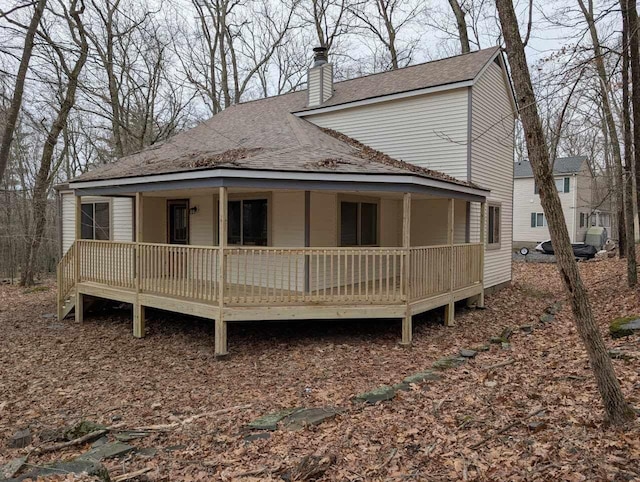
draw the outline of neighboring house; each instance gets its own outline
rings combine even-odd
[[[556,159],[553,170],[554,178],[559,195],[570,238],[572,243],[584,242],[587,229],[595,225],[607,227],[608,236],[611,236],[611,216],[608,210],[608,204],[597,200],[595,181],[587,156],[576,156]],[[527,160],[515,164],[514,174],[513,219],[513,241],[516,246],[526,246],[550,239],[547,221],[542,208],[537,187],[534,181],[531,165]]]
[[[59,268],[59,316],[65,316],[74,304],[77,320],[82,321],[84,296],[96,296],[134,304],[134,336],[144,335],[144,308],[151,307],[215,319],[215,354],[227,353],[226,322],[240,320],[356,318],[402,318],[402,343],[411,342],[411,315],[446,306],[446,323],[453,323],[455,301],[473,298],[482,306],[486,289],[499,287],[511,281],[511,253],[514,99],[500,49],[494,48],[334,84],[325,49],[319,48],[308,76],[308,90],[234,105],[201,125],[109,165],[101,166],[60,187],[64,255]]]

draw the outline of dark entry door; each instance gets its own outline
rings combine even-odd
[[[168,200],[168,238],[169,244],[180,244],[184,245],[189,244],[189,200]]]

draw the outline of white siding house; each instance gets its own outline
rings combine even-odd
[[[608,235],[612,237],[611,226],[611,216],[606,207],[598,203],[593,195],[594,178],[586,156],[559,158],[555,161],[553,172],[570,238],[572,243],[584,242],[586,233],[589,226],[597,224],[607,228]],[[534,180],[530,164],[526,160],[515,164],[514,183],[514,202],[513,235],[514,244],[518,246],[527,246],[550,239],[548,227]]]
[[[234,105],[201,124],[162,143],[88,172],[59,189],[62,209],[61,243],[64,255],[59,268],[59,317],[63,317],[75,306],[76,318],[83,320],[83,296],[105,297],[134,305],[134,336],[144,336],[144,307],[152,307],[215,319],[217,356],[227,354],[226,322],[236,320],[350,318],[402,318],[402,343],[411,343],[412,315],[445,306],[445,323],[453,324],[456,301],[484,306],[484,294],[511,281],[513,135],[516,110],[510,82],[499,47],[335,83],[325,49],[316,47],[307,90]]]

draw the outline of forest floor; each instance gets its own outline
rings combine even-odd
[[[410,349],[399,347],[400,321],[335,321],[231,324],[229,329],[230,357],[221,361],[213,357],[213,324],[209,321],[151,312],[146,339],[132,337],[130,311],[123,309],[88,314],[80,327],[69,317],[62,324],[47,316],[55,312],[55,287],[48,283],[35,290],[0,286],[0,465],[30,453],[27,463],[35,466],[75,457],[91,448],[87,443],[38,455],[36,448],[49,446],[45,436],[87,419],[111,427],[109,441],[122,430],[145,428],[144,437],[127,441],[138,450],[104,462],[114,480],[127,480],[117,476],[148,468],[146,474],[128,480],[173,481],[240,480],[313,480],[302,472],[316,461],[321,466],[318,480],[513,480],[640,480],[640,421],[634,421],[624,431],[606,426],[594,381],[567,304],[545,324],[539,320],[549,306],[564,297],[555,265],[513,263],[513,285],[486,299],[486,310],[458,309],[455,327],[443,327],[440,312],[414,322],[414,343]],[[625,262],[613,259],[580,265],[607,348],[620,350],[624,356],[613,361],[626,398],[636,407],[640,407],[640,335],[612,340],[607,331],[611,318],[640,313],[639,292],[625,288]],[[440,357],[457,354],[459,350],[489,343],[489,338],[499,336],[505,327],[515,328],[508,344],[495,343],[461,366],[443,371],[441,380],[410,385],[391,400],[368,405],[352,400],[355,395],[384,384],[393,386],[407,376],[430,367]],[[250,432],[245,426],[257,417],[291,407],[339,407],[341,413],[316,425],[291,430],[282,425],[272,432]],[[7,444],[17,430],[29,428],[33,438],[27,448],[8,448]],[[90,480],[62,474],[54,480]],[[533,325],[531,334],[521,330],[522,325]]]

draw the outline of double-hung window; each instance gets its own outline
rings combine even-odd
[[[533,212],[532,214],[531,212],[531,227],[542,227],[547,225],[544,213],[537,213]]]
[[[561,178],[555,178],[554,181],[556,188],[559,193],[570,193],[570,177],[563,177]],[[539,189],[537,184],[534,180],[534,194],[539,194]]]
[[[267,246],[268,242],[268,199],[251,199],[249,200],[236,200],[228,202],[228,244],[234,245],[257,246]]]
[[[489,246],[499,246],[500,242],[501,228],[501,208],[499,205],[495,205],[489,204],[488,209],[488,226],[487,241]]]
[[[98,240],[110,240],[110,202],[83,202],[81,208],[81,239]]]
[[[378,204],[370,202],[357,202],[343,201],[340,205],[340,246],[376,246],[378,243]]]

